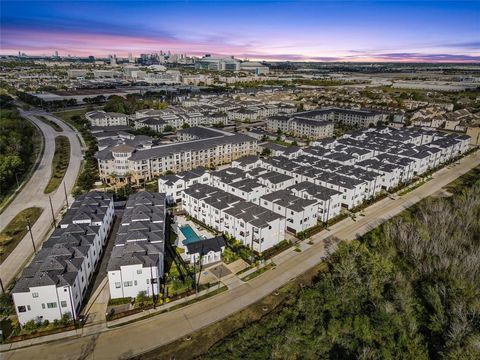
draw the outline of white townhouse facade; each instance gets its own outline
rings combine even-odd
[[[78,196],[66,213],[60,224],[24,270],[12,290],[12,296],[19,322],[23,325],[30,320],[37,321],[52,321],[61,319],[64,315],[77,319],[90,281],[103,249],[108,234],[113,224],[114,216],[113,200],[110,195],[93,191],[84,195]]]
[[[160,290],[160,280],[164,275],[165,234],[166,212],[166,194],[143,192],[139,192],[129,197],[126,206],[108,264],[107,269],[110,293],[111,298],[135,298],[141,291],[147,296],[158,295]]]
[[[318,206],[317,201],[299,197],[286,190],[279,190],[262,196],[259,201],[259,205],[285,217],[286,221],[286,229],[291,232],[295,233],[302,232],[316,225],[317,221]]]
[[[285,218],[269,210],[209,185],[200,184],[196,184],[183,192],[182,206],[189,215],[220,232],[228,235],[238,240],[244,245],[249,247],[258,252],[262,252],[284,240],[286,227]]]
[[[340,215],[341,207],[341,193],[335,190],[331,189],[305,181],[297,184],[287,189],[288,190],[298,197],[305,199],[315,200],[318,211],[317,214],[317,219],[322,222],[326,223],[330,220]]]
[[[101,111],[92,111],[85,114],[85,118],[90,122],[91,126],[109,127],[112,126],[128,125],[128,116],[125,114],[109,112]]]
[[[159,193],[165,193],[167,198],[167,203],[173,203],[180,202],[182,198],[182,191],[187,189],[191,186],[197,183],[204,184],[210,184],[210,173],[204,168],[200,167],[196,168],[175,174],[170,175],[166,175],[159,178],[158,183],[159,189]]]

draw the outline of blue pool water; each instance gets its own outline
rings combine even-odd
[[[195,232],[191,227],[190,225],[186,225],[181,227],[180,228],[181,233],[182,232],[186,239],[183,243],[186,244],[192,243],[201,240],[201,239]]]

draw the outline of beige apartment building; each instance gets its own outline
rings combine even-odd
[[[244,156],[257,154],[257,140],[242,134],[231,134],[179,143],[155,146],[148,149],[140,149],[124,144],[106,148],[97,153],[100,178],[106,184],[131,182],[139,184],[144,181],[149,181],[169,171],[176,172],[190,170],[198,166],[213,167],[229,163]]]

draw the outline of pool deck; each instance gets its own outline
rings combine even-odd
[[[214,235],[193,222],[188,220],[184,217],[182,216],[178,216],[176,220],[177,229],[176,232],[178,237],[177,239],[176,246],[181,248],[185,248],[184,242],[186,239],[185,235],[184,235],[180,229],[182,227],[187,225],[191,227],[196,234],[201,238],[203,238],[207,239],[213,237]]]

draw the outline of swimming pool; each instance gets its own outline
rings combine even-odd
[[[183,241],[183,244],[188,244],[202,240],[192,228],[190,225],[186,225],[181,227],[180,226],[180,230],[185,237],[187,239]]]

